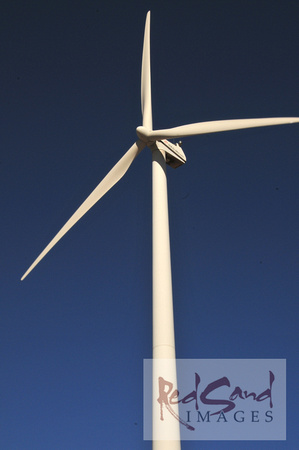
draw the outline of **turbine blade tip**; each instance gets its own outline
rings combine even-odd
[[[23,281],[27,276],[29,272],[27,271],[26,271],[21,278],[20,281]]]

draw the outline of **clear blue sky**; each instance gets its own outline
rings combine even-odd
[[[151,449],[151,443],[142,441],[142,359],[151,357],[151,153],[144,149],[127,174],[46,257],[23,283],[19,278],[67,219],[136,139],[135,128],[141,124],[140,99],[140,71],[145,12],[152,10],[151,33],[153,112],[155,129],[195,122],[220,119],[299,115],[299,3],[295,1],[122,1],[15,1],[1,5],[1,98],[1,182],[0,383],[0,448],[4,450],[114,450]],[[287,358],[288,390],[287,442],[184,442],[182,450],[255,449],[293,449],[298,447],[297,405],[299,260],[298,255],[299,203],[299,125],[292,125],[231,132],[187,138],[182,142],[188,163],[177,170],[168,169],[169,198],[177,356],[181,358]]]

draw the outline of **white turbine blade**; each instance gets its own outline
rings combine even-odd
[[[150,130],[152,129],[152,113],[151,90],[151,76],[150,53],[150,11],[148,11],[146,18],[143,47],[142,61],[141,82],[141,106],[143,118],[143,126]]]
[[[195,135],[218,132],[241,129],[267,126],[283,124],[289,124],[299,122],[299,117],[282,117],[280,118],[272,118],[250,119],[225,120],[196,123],[163,130],[148,131],[140,127],[137,129],[141,130],[140,138],[144,134],[143,140],[157,140],[173,138],[180,138]]]
[[[22,281],[52,248],[76,223],[91,207],[121,179],[127,171],[135,158],[145,146],[144,142],[137,141],[124,155],[99,184],[89,196],[71,217],[32,264],[22,277]]]

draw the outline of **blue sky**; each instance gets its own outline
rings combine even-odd
[[[1,239],[0,328],[1,367],[0,374],[0,447],[4,449],[64,449],[151,449],[151,443],[142,441],[142,359],[151,357],[151,156],[148,148],[141,153],[125,176],[44,259],[23,283],[20,277],[58,230],[136,139],[135,128],[141,124],[140,99],[140,71],[145,12],[152,10],[151,35],[153,113],[154,129],[208,120],[299,115],[298,65],[299,37],[298,28],[299,4],[295,1],[148,1],[116,2],[100,1],[26,2],[16,0],[1,7],[1,193]],[[299,129],[297,124],[192,137],[182,140],[188,163],[177,170],[168,169],[169,203],[177,356],[181,358],[286,358],[288,379],[287,442],[184,442],[181,449],[295,449],[298,441],[297,411],[298,327]]]

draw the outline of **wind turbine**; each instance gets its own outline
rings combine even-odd
[[[175,361],[175,348],[173,314],[172,288],[167,193],[166,164],[174,167],[178,167],[186,162],[186,158],[180,145],[170,143],[166,138],[178,138],[201,134],[273,125],[299,123],[299,117],[290,117],[247,119],[225,120],[196,123],[163,130],[153,130],[152,119],[151,84],[150,51],[150,10],[146,17],[143,46],[141,80],[141,95],[142,125],[136,128],[138,139],[117,163],[76,211],[31,265],[21,278],[22,281],[53,247],[100,198],[104,196],[125,174],[138,154],[147,146],[152,151],[152,172],[153,244],[153,359],[167,359]],[[165,441],[153,440],[153,446],[154,450],[163,449],[180,450],[179,434],[176,434],[176,441]]]

